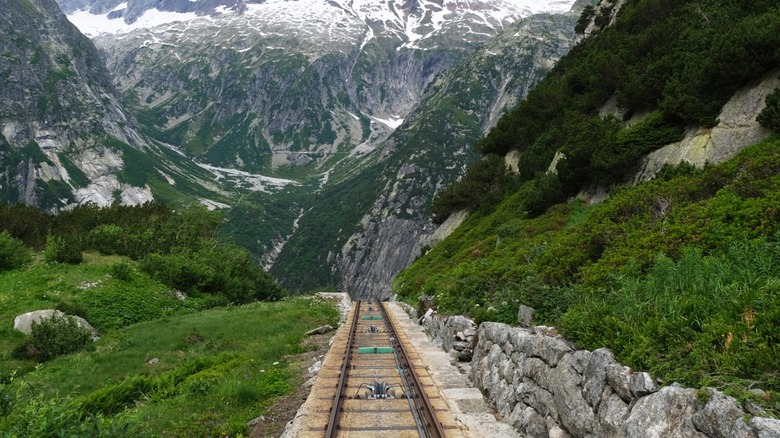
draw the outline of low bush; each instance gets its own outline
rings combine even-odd
[[[124,262],[120,262],[112,265],[110,269],[110,273],[112,277],[118,280],[125,281],[131,281],[133,273],[133,268],[128,263]]]
[[[0,272],[19,268],[31,261],[31,252],[21,241],[11,236],[7,231],[3,231],[0,235]]]
[[[12,392],[9,387],[0,387],[0,398],[7,398],[7,404],[0,405],[7,407],[0,414],[0,429],[3,437],[33,437],[50,438],[69,437],[92,438],[121,438],[138,436],[133,430],[130,423],[121,417],[110,418],[100,415],[91,415],[83,413],[78,402],[70,397],[46,397],[41,394],[31,395],[29,386],[23,383]]]
[[[80,326],[74,318],[55,314],[50,318],[44,319],[39,322],[33,322],[31,336],[16,348],[15,353],[16,357],[46,361],[62,355],[74,352],[84,347],[91,339],[92,334],[89,330]]]
[[[219,245],[215,243],[211,248],[194,251],[183,251],[167,255],[153,253],[139,260],[139,267],[153,278],[172,288],[196,295],[202,293],[222,296],[230,302],[242,304],[257,300],[276,300],[282,298],[285,294],[272,278],[260,268],[247,250],[233,245]]]
[[[77,242],[69,240],[61,236],[53,236],[51,235],[47,237],[46,246],[44,253],[45,260],[48,262],[75,264],[80,264],[83,260],[81,249]]]
[[[579,346],[590,349],[605,347],[612,349],[626,364],[636,369],[647,370],[664,381],[681,383],[695,387],[720,385],[737,377],[760,381],[764,390],[777,391],[780,387],[775,375],[780,366],[780,357],[777,353],[780,336],[777,331],[780,318],[780,244],[763,241],[732,244],[726,253],[720,256],[706,256],[698,249],[686,248],[678,261],[662,255],[657,258],[650,273],[645,277],[624,278],[618,287],[583,294],[560,319],[558,326],[564,336],[577,340]]]
[[[776,132],[780,132],[780,87],[768,95],[765,100],[766,106],[759,115],[757,119],[763,127],[770,129]]]

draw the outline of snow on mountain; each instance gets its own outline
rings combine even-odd
[[[177,22],[189,25],[221,25],[238,20],[245,21],[248,26],[260,32],[288,34],[292,30],[315,39],[325,36],[330,39],[346,37],[351,40],[356,33],[372,36],[373,32],[365,32],[366,28],[392,34],[401,40],[404,47],[425,48],[425,41],[449,31],[467,36],[472,35],[494,36],[497,30],[518,19],[536,13],[559,13],[567,11],[575,0],[321,0],[267,0],[259,3],[186,1],[161,3],[151,7],[152,3],[139,0],[96,0],[75,5],[71,0],[60,0],[61,8],[69,12],[68,19],[87,35],[93,37],[103,34],[124,34],[143,29],[158,29],[166,25],[178,28]]]

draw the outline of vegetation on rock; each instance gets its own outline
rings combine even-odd
[[[532,180],[547,170],[557,152],[564,156],[558,165],[558,203],[590,184],[620,183],[636,169],[640,157],[656,148],[681,139],[685,126],[714,126],[720,109],[737,90],[774,68],[780,63],[780,52],[774,49],[780,44],[780,6],[771,1],[743,2],[726,7],[714,0],[697,2],[689,1],[642,0],[627,2],[622,8],[615,23],[582,42],[557,64],[546,78],[512,111],[501,118],[495,129],[475,144],[480,153],[504,155],[512,149],[520,152],[520,181]],[[467,174],[460,182],[449,187],[439,195],[435,217],[442,218],[464,206],[484,209],[483,192],[467,189],[480,177]],[[636,114],[651,114],[626,129],[615,117],[602,117],[598,112],[611,97],[615,99],[622,118],[629,119]],[[777,97],[770,96],[762,124],[772,126]],[[510,192],[501,181],[495,181],[489,192]]]

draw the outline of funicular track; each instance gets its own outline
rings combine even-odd
[[[318,404],[317,415],[309,422],[305,436],[317,437],[424,437],[433,438],[462,436],[432,380],[413,348],[409,347],[405,334],[395,330],[392,318],[382,302],[358,302],[353,305],[346,329],[337,336],[310,397],[315,397]]]

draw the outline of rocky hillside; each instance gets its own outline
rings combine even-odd
[[[339,168],[350,169],[403,121],[434,77],[498,34],[507,25],[533,11],[522,2],[504,0],[496,2],[382,2],[356,1],[324,2],[319,0],[258,2],[175,2],[159,4],[144,2],[75,2],[64,0],[60,3],[71,19],[104,50],[113,79],[149,133],[168,143],[180,145],[205,162],[279,176],[320,178]],[[545,3],[541,10],[561,10],[570,1]]]
[[[392,278],[418,256],[436,229],[429,216],[432,197],[437,191],[460,176],[465,165],[475,159],[473,143],[488,131],[505,110],[516,105],[570,47],[578,11],[565,15],[535,15],[513,24],[498,37],[474,53],[463,63],[439,76],[427,89],[419,105],[414,108],[405,121],[380,147],[382,160],[364,173],[324,191],[321,196],[326,200],[302,215],[300,231],[294,235],[281,253],[273,272],[290,287],[304,289],[331,284],[340,285],[354,295],[388,297]],[[346,209],[353,205],[361,207],[351,211]],[[333,223],[339,227],[323,226]]]
[[[6,202],[20,201],[50,209],[61,208],[68,204],[92,201],[102,204],[115,200],[127,203],[140,203],[153,199],[148,187],[116,179],[116,172],[123,167],[122,152],[116,145],[120,143],[137,150],[146,147],[133,120],[122,110],[120,98],[93,44],[68,21],[53,1],[9,0],[0,12],[0,39],[3,43],[0,53],[0,67],[4,85],[0,91],[0,118],[2,153],[2,200]]]
[[[0,39],[3,43],[0,53],[0,67],[4,85],[0,92],[0,176],[0,200],[11,203],[22,202],[55,211],[86,203],[104,206],[114,203],[133,205],[160,199],[178,204],[203,199],[209,203],[226,198],[226,193],[221,191],[214,172],[186,160],[179,151],[155,142],[144,135],[135,118],[123,107],[122,100],[95,46],[70,23],[52,0],[13,0],[0,10]]]

